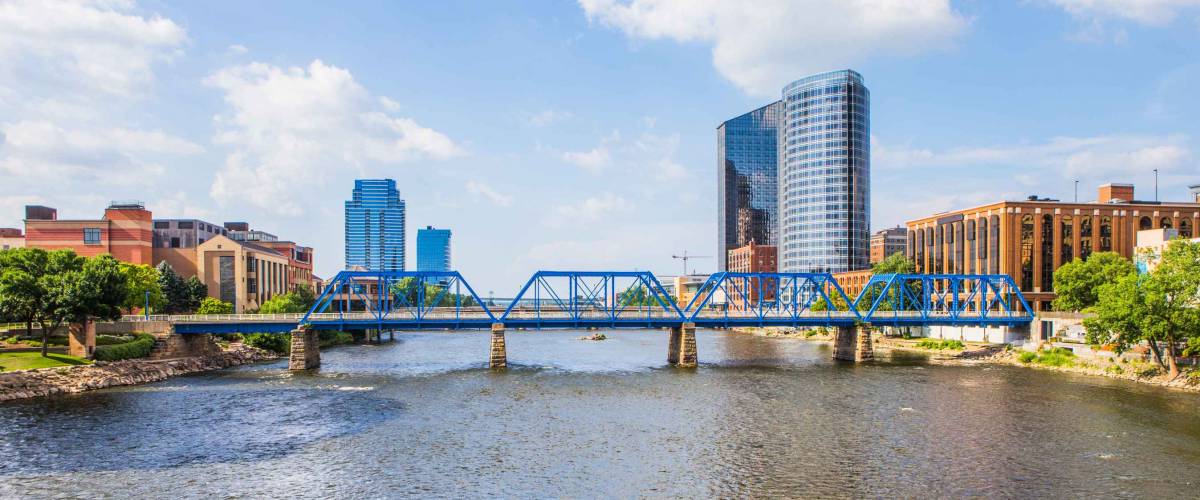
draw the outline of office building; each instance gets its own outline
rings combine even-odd
[[[747,245],[728,251],[728,272],[741,273],[774,273],[777,269],[776,263],[777,253],[775,246],[767,245],[758,245],[752,241]],[[744,305],[752,305],[762,301],[770,301],[775,299],[777,282],[770,280],[762,281],[758,278],[751,277],[747,280],[733,280],[729,283],[730,293],[730,307],[734,309],[742,309]]]
[[[233,304],[235,313],[243,313],[257,309],[266,301],[277,295],[293,291],[295,287],[290,281],[289,258],[270,248],[251,242],[238,241],[219,235],[194,248],[197,276],[208,286],[209,296]]]
[[[894,228],[890,228],[875,232],[872,236],[870,242],[870,256],[869,263],[873,265],[896,253],[904,254],[906,252],[907,238],[907,229],[899,226]]]
[[[782,92],[784,115],[782,119],[779,174],[780,231],[778,244],[780,270],[784,272],[841,272],[867,268],[869,263],[870,171],[870,117],[869,92],[859,74],[849,69],[810,76],[787,85]]]
[[[783,103],[777,101],[722,123],[717,129],[718,215],[718,270],[729,270],[727,259],[728,252],[753,242],[761,245],[772,246],[776,244],[778,224],[776,217],[778,209],[778,156],[779,126],[782,115]]]
[[[401,271],[405,269],[405,205],[392,179],[358,179],[355,183],[351,199],[345,202],[345,268],[358,268],[374,271]]]
[[[451,231],[447,229],[437,229],[427,225],[426,228],[417,230],[417,271],[443,272],[453,270],[451,262]]]
[[[230,238],[236,241],[267,242],[271,242],[278,241],[278,237],[274,234],[258,230],[251,230],[248,222],[227,222],[223,225],[227,231]]]
[[[1004,201],[935,215],[907,222],[908,231],[907,254],[915,260],[917,272],[928,274],[1008,274],[1013,278],[1035,311],[1050,311],[1053,298],[1053,272],[1063,264],[1075,259],[1085,259],[1095,252],[1114,251],[1127,258],[1134,259],[1138,232],[1153,229],[1174,229],[1179,237],[1194,238],[1200,223],[1200,203],[1192,201],[1180,202],[1138,201],[1134,196],[1134,187],[1129,184],[1106,184],[1100,187],[1097,200],[1089,202],[1067,202],[1034,196],[1022,201]]]
[[[109,254],[119,260],[136,264],[152,264],[153,258],[152,215],[140,201],[114,201],[105,210],[101,219],[58,219],[57,210],[49,207],[27,206],[25,224],[25,245],[31,248],[54,249],[70,249],[79,255],[87,257]]]

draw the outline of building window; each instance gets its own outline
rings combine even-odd
[[[170,241],[170,247],[173,248],[180,248],[181,244],[180,239],[179,237],[172,237]]]
[[[176,226],[180,229],[193,229],[194,227],[194,222],[192,221],[179,221]]]
[[[1173,226],[1171,218],[1167,217],[1163,217],[1160,221],[1160,227],[1164,229],[1171,229]]]
[[[990,225],[991,235],[989,239],[989,272],[992,274],[999,274],[1001,257],[999,252],[1000,242],[1000,220],[998,215],[994,215],[990,217]]]
[[[934,261],[932,266],[934,274],[942,274],[944,270],[944,225],[938,225],[935,230]]]
[[[1080,258],[1086,260],[1092,252],[1092,218],[1089,216],[1085,216],[1080,219],[1079,223],[1080,239]]]
[[[1150,217],[1141,217],[1139,220],[1139,230],[1147,230],[1152,229],[1152,221]]]
[[[976,251],[977,241],[977,230],[976,223],[973,219],[967,222],[966,228],[966,238],[968,242],[968,253],[966,271],[969,275],[975,273],[976,267],[977,249]]]
[[[153,223],[154,229],[169,229],[170,227],[170,222],[168,221],[156,221]]]
[[[1181,238],[1189,239],[1193,237],[1192,227],[1192,222],[1185,218],[1181,218],[1179,225],[1179,231],[1178,233]]]
[[[1024,214],[1021,219],[1020,237],[1021,255],[1021,282],[1020,286],[1022,291],[1031,291],[1033,282],[1033,234],[1034,230],[1033,217],[1029,214]]]
[[[101,230],[98,228],[83,228],[83,240],[84,244],[89,245],[99,245],[101,242]]]
[[[235,273],[234,268],[234,258],[231,256],[218,256],[218,280],[220,300],[233,304],[237,304]]]
[[[955,235],[953,244],[954,260],[954,273],[962,274],[964,267],[964,236],[963,238],[964,224],[961,222],[955,222],[951,227]]]
[[[247,278],[247,293],[252,294],[257,294],[257,282],[256,278]]]
[[[1061,242],[1060,253],[1061,263],[1064,264],[1072,260],[1074,256],[1073,238],[1074,234],[1073,219],[1069,216],[1063,216],[1061,219]]]
[[[1042,238],[1041,245],[1041,291],[1045,292],[1049,292],[1053,290],[1053,285],[1052,278],[1054,266],[1053,265],[1053,250],[1054,230],[1053,217],[1047,214],[1042,216],[1042,221],[1041,234]]]
[[[925,260],[925,246],[924,242],[925,238],[925,229],[918,229],[916,232],[916,242],[915,246],[916,254],[916,262],[917,272],[922,273],[926,271]]]
[[[1111,217],[1107,216],[1101,217],[1100,228],[1100,252],[1107,252],[1112,251],[1113,246],[1112,243],[1112,224]]]

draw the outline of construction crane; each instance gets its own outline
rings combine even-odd
[[[678,259],[682,260],[684,270],[682,275],[688,275],[688,262],[690,259],[711,258],[711,256],[693,255],[688,254],[687,250],[684,250],[683,255],[672,255],[672,259]]]

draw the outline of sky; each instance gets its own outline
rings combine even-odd
[[[21,227],[24,204],[53,205],[63,218],[98,218],[111,200],[142,200],[156,216],[241,222],[315,248],[317,274],[327,278],[343,267],[343,204],[358,177],[394,177],[408,208],[408,266],[415,267],[415,230],[428,225],[453,230],[453,265],[482,293],[509,296],[537,269],[638,269],[670,276],[682,270],[673,253],[712,256],[716,248],[716,128],[721,122],[778,99],[783,85],[812,73],[852,67],[863,75],[872,97],[872,228],[885,228],[932,213],[1035,194],[1063,199],[1093,200],[1099,183],[1135,182],[1139,199],[1153,199],[1155,168],[1162,200],[1184,200],[1189,184],[1199,183],[1200,0],[867,0],[730,2],[715,0],[650,0],[370,2],[206,2],[0,0],[0,227]],[[695,272],[712,272],[716,259],[691,260]]]

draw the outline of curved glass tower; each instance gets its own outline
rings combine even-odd
[[[780,220],[779,266],[781,272],[839,272],[869,268],[870,131],[869,92],[858,73],[851,70],[841,70],[814,75],[791,83],[782,92],[785,113],[781,126],[779,185]]]
[[[775,102],[722,123],[718,128],[718,270],[727,271],[727,251],[746,245],[752,241],[760,245],[776,245],[778,223],[776,213],[778,208],[777,167],[778,131],[783,103]]]
[[[405,201],[401,199],[393,179],[357,179],[351,198],[345,202],[345,264],[347,269],[358,268],[373,271],[405,271]]]

